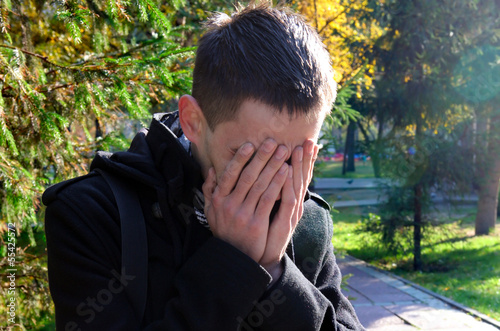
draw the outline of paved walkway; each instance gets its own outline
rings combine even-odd
[[[370,266],[364,262],[349,256],[338,258],[338,262],[343,275],[353,274],[347,281],[348,285],[343,292],[351,301],[362,324],[370,331],[409,331],[426,330],[455,331],[500,331],[500,323],[482,314],[394,275]]]
[[[315,189],[318,190],[341,189],[353,189],[376,188],[382,185],[389,185],[391,180],[380,178],[358,178],[354,179],[342,178],[319,178],[314,177],[315,185]]]
[[[314,191],[322,195],[333,195],[335,201],[333,204],[333,208],[368,206],[380,205],[385,199],[385,195],[377,189],[391,183],[390,179],[374,178],[359,178],[355,179],[341,178],[315,178]],[[477,201],[477,196],[472,194],[468,195],[453,197],[453,202],[473,203]],[[432,202],[437,203],[450,202],[450,198],[439,193],[432,196]]]

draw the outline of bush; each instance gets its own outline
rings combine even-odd
[[[413,188],[391,186],[387,186],[384,190],[387,196],[387,201],[381,205],[378,214],[371,213],[362,218],[357,230],[359,232],[368,232],[372,234],[380,236],[380,243],[392,254],[398,254],[398,252],[407,252],[413,249],[414,201],[414,197]],[[428,218],[424,218],[422,225],[423,229],[432,224]],[[423,209],[428,210],[428,203],[425,203]],[[424,195],[423,201],[430,201]]]

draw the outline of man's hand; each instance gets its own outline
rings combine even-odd
[[[259,263],[269,271],[281,266],[280,262],[285,253],[286,248],[303,213],[303,203],[305,194],[308,186],[312,178],[314,163],[316,159],[319,147],[311,140],[307,140],[303,145],[295,148],[292,154],[291,167],[289,171],[289,176],[290,180],[285,182],[282,192],[280,208],[269,228],[266,250]]]
[[[214,235],[239,249],[268,270],[275,280],[281,275],[282,271],[280,263],[292,234],[302,214],[303,208],[303,198],[312,176],[313,165],[318,149],[310,139],[293,151],[291,166],[286,163],[285,157],[288,153],[287,148],[282,145],[278,146],[274,140],[268,138],[259,148],[253,159],[251,159],[255,147],[249,143],[243,144],[226,167],[218,183],[214,169],[210,169],[203,187],[203,192],[205,196],[205,212],[209,224]],[[273,206],[281,193],[281,205],[271,224],[269,219]]]

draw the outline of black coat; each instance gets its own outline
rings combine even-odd
[[[333,228],[328,205],[318,196],[307,194],[303,214],[284,259],[284,273],[270,289],[271,277],[260,265],[231,245],[214,237],[197,219],[193,209],[196,200],[193,188],[201,188],[202,180],[199,166],[185,150],[168,126],[176,120],[177,113],[156,115],[149,129],[137,134],[128,151],[111,154],[99,153],[92,163],[91,169],[104,169],[132,182],[140,197],[140,203],[145,217],[148,243],[148,282],[146,312],[142,321],[138,320],[124,290],[129,279],[125,272],[121,274],[121,235],[118,211],[110,188],[99,174],[92,172],[88,175],[52,186],[43,194],[43,201],[46,206],[46,231],[50,290],[56,307],[56,322],[58,330],[238,330],[363,330],[350,303],[340,292],[341,275],[334,256],[331,241]]]

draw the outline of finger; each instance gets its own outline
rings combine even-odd
[[[205,199],[205,203],[204,208],[205,214],[207,215],[209,210],[212,203],[212,196],[216,186],[216,180],[215,171],[213,167],[209,169],[207,177],[203,185],[202,186],[202,191],[204,195]]]
[[[288,149],[284,145],[280,145],[276,150],[272,158],[268,162],[251,188],[245,200],[245,204],[247,204],[255,210],[255,206],[256,206],[263,193],[267,190],[269,186],[276,174],[280,170],[287,169],[288,167],[283,168],[286,157],[288,153]],[[279,197],[279,191],[278,194]]]
[[[294,210],[294,215],[298,220],[302,216],[303,208],[303,202],[306,191],[307,185],[307,176],[309,171],[309,167],[305,166],[304,157],[307,157],[308,163],[310,164],[312,157],[310,154],[310,149],[305,152],[310,155],[303,155],[305,148],[310,148],[307,140],[303,146],[297,146],[294,152],[296,154],[292,156],[292,164],[294,169],[294,173],[293,177],[295,196],[297,200],[297,203]]]
[[[244,143],[238,150],[231,161],[227,165],[223,173],[220,178],[217,188],[218,192],[222,196],[226,196],[230,194],[233,190],[243,169],[248,161],[249,161],[254,151],[254,146],[250,143]]]
[[[297,196],[294,187],[294,182],[295,172],[293,166],[289,166],[287,177],[282,189],[281,194],[281,203],[280,208],[276,216],[277,218],[290,220],[293,214],[294,210],[297,200]]]
[[[318,154],[319,150],[319,146],[316,144],[315,143],[313,157],[311,167],[309,172],[308,181],[307,180],[308,185],[309,185],[313,177],[314,165],[317,159]]]
[[[303,161],[303,167],[302,169],[303,173],[303,177],[304,182],[303,184],[304,192],[305,194],[305,190],[308,186],[312,176],[312,172],[314,160],[314,155],[315,143],[311,140],[306,140],[303,145],[304,154]]]
[[[293,173],[293,186],[297,197],[301,196],[302,188],[304,183],[303,178],[303,147],[301,146],[297,146],[294,150],[292,156],[292,166],[294,170]]]
[[[214,169],[215,168],[211,167],[208,172],[207,179],[206,177],[205,181],[202,186],[202,191],[205,197],[206,200],[207,198],[211,201],[211,197],[216,186],[215,173]]]
[[[243,201],[266,165],[272,156],[277,147],[277,143],[271,138],[265,140],[263,144],[260,146],[252,160],[245,167],[242,171],[236,184],[234,191],[237,196]]]
[[[276,202],[279,195],[288,177],[289,167],[287,163],[282,163],[282,165],[265,191],[260,197],[256,208],[254,208],[255,212],[255,217],[260,220],[267,222],[269,222],[269,218],[273,207]],[[253,206],[249,205],[247,206],[252,210]]]
[[[293,166],[289,166],[288,175],[282,189],[282,194],[281,204],[277,214],[270,225],[264,259],[266,259],[265,263],[279,261],[284,254],[286,247],[297,224],[298,220],[295,216],[295,208],[297,201],[293,181],[294,173]]]

